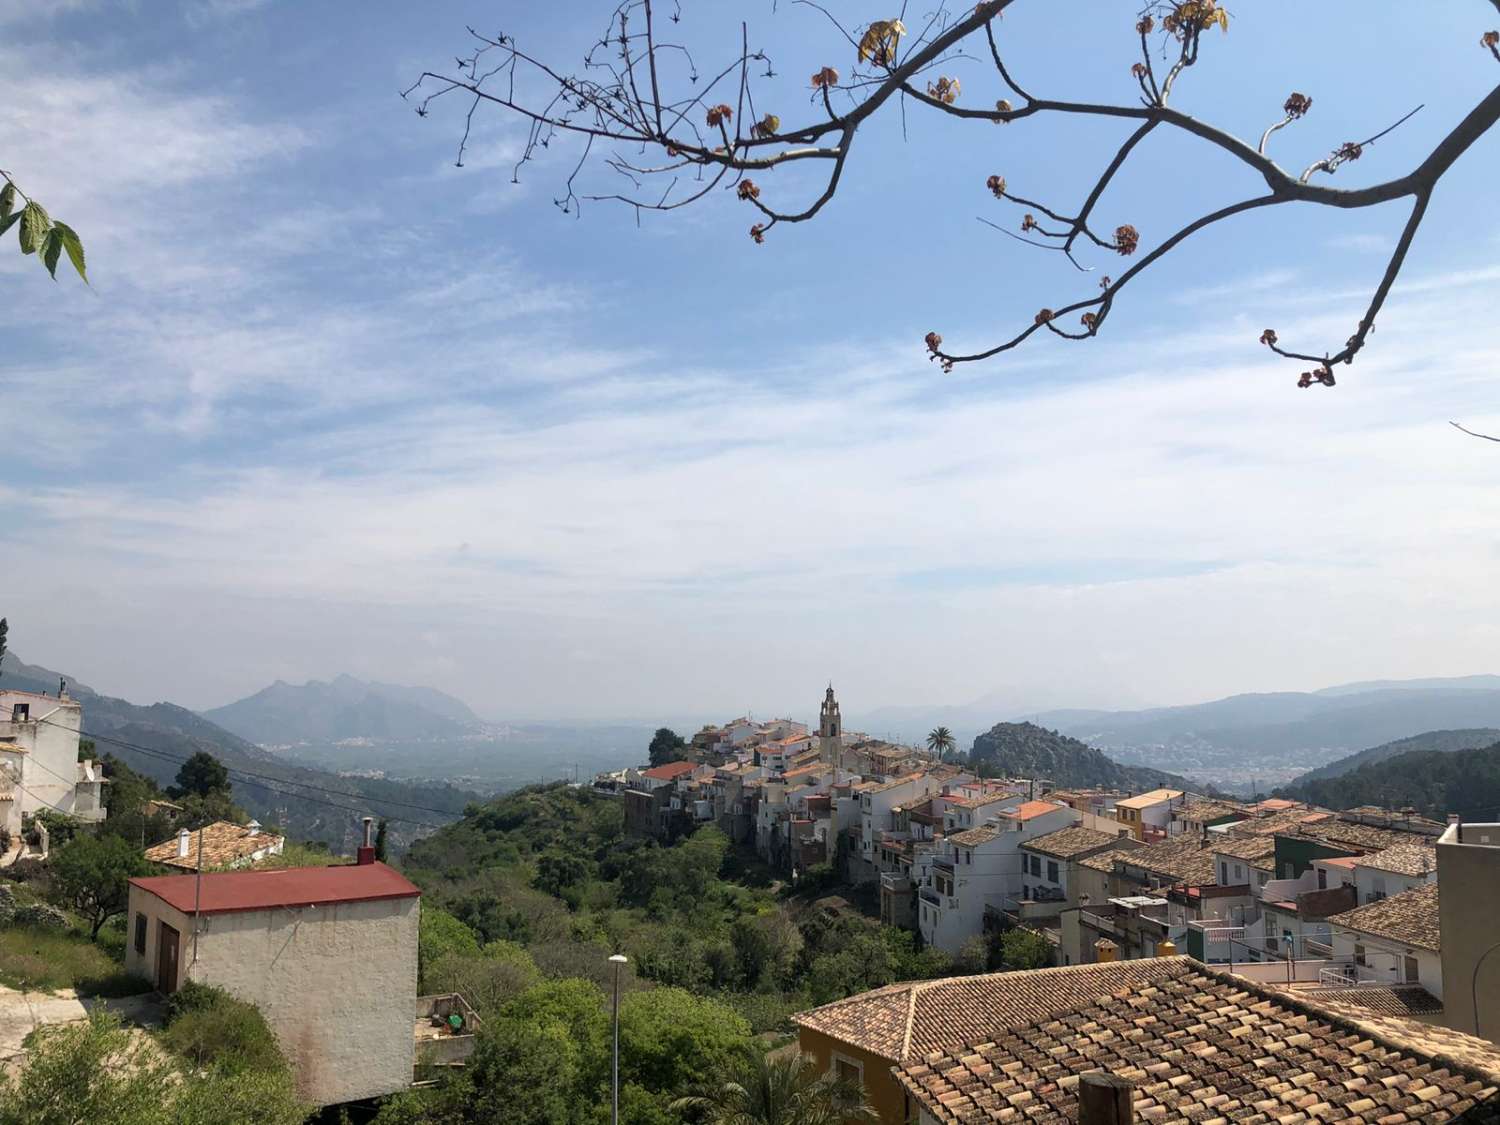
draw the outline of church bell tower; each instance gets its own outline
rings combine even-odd
[[[822,762],[832,765],[837,764],[841,748],[841,719],[839,705],[835,698],[833,687],[830,682],[820,709],[820,721],[818,734],[820,758]]]

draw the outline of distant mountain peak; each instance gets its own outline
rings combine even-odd
[[[1108,757],[1099,750],[1071,737],[1029,721],[998,723],[976,738],[971,753],[971,761],[989,763],[997,772],[1010,776],[1044,779],[1062,787],[1103,787],[1123,789],[1147,789],[1165,786],[1182,789],[1203,789],[1174,774],[1141,766],[1127,766]]]
[[[244,738],[263,745],[283,745],[299,743],[332,743],[355,738],[418,740],[458,735],[480,723],[478,717],[461,701],[434,688],[397,685],[366,681],[342,672],[329,681],[310,679],[298,686],[279,679],[266,688],[233,703],[204,712],[205,717]]]

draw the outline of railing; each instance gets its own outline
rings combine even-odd
[[[927,887],[924,887],[919,890],[920,897],[925,901],[930,903],[935,906],[942,906],[942,900],[935,890]]]
[[[1100,915],[1091,911],[1080,910],[1080,921],[1102,932],[1113,934],[1116,930],[1113,917]]]

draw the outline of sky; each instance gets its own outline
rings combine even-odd
[[[1072,208],[1129,129],[1099,121],[963,122],[895,103],[859,132],[840,193],[816,221],[748,239],[754,215],[728,191],[664,216],[598,202],[565,214],[553,205],[580,152],[559,142],[511,179],[525,130],[498,110],[480,110],[464,167],[454,167],[464,105],[440,100],[424,118],[398,95],[423,69],[451,69],[473,26],[517,36],[529,52],[571,67],[604,26],[599,3],[295,3],[288,0],[0,0],[0,165],[86,241],[91,287],[0,246],[0,604],[15,653],[127,698],[211,708],[280,680],[354,676],[443,687],[496,719],[813,710],[827,680],[851,711],[991,699],[997,711],[1191,702],[1241,691],[1310,689],[1356,679],[1495,672],[1500,643],[1500,447],[1460,435],[1448,421],[1500,432],[1495,135],[1481,139],[1443,182],[1369,348],[1332,389],[1297,390],[1298,370],[1256,343],[1267,325],[1298,349],[1336,348],[1355,327],[1406,214],[1402,203],[1358,211],[1277,207],[1206,230],[1127,288],[1099,340],[1048,339],[945,376],[923,353],[929,329],[961,349],[988,346],[1122,266],[1110,253],[1089,254],[1090,277],[977,221],[1015,228],[1021,212],[983,189],[992,172],[1019,194]],[[1422,105],[1424,109],[1336,175],[1345,187],[1408,171],[1500,77],[1478,40],[1494,10],[1477,2],[1426,6],[1266,3],[1242,7],[1178,85],[1174,105],[1254,140],[1294,88],[1314,97],[1309,117],[1275,135],[1270,154],[1294,170]],[[1003,17],[1000,36],[1017,79],[1041,95],[1131,102],[1134,5],[1085,5],[1083,18],[1023,0]],[[806,76],[825,64],[851,70],[854,51],[812,6],[682,0],[678,33],[708,73],[734,56],[741,18],[774,65],[755,98],[787,123],[812,115]],[[1193,215],[1257,192],[1256,177],[1214,149],[1157,131],[1100,203],[1100,225],[1135,224],[1146,250]],[[1005,93],[986,59],[952,59],[965,105],[986,106]],[[818,193],[801,164],[756,177],[768,202],[791,206]],[[612,172],[595,162],[583,182],[618,191]],[[855,24],[872,10],[852,0],[829,7]]]

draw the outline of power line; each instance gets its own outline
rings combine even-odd
[[[451,818],[448,822],[438,823],[400,816],[386,816],[387,820],[439,829],[461,818],[461,814],[441,809],[329,788],[311,783],[276,777],[225,765],[226,772],[254,780],[244,782],[248,787],[261,789],[271,793],[366,816],[373,805],[409,808]],[[109,736],[80,730],[80,734],[85,737],[179,765],[188,759],[158,748],[147,747]],[[370,802],[364,807],[344,805],[292,790],[277,788],[278,785],[294,786]],[[46,719],[40,719],[65,729],[72,729]]]

